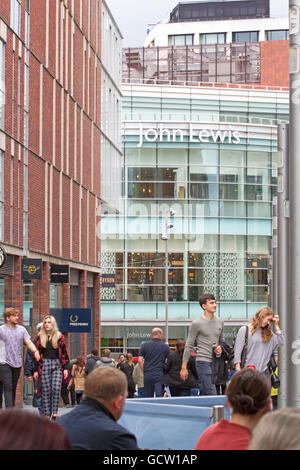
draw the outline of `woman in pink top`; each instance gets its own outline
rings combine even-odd
[[[227,389],[227,399],[228,405],[232,410],[232,415],[229,421],[223,419],[219,422],[206,429],[199,439],[194,450],[247,450],[250,442],[252,430],[262,416],[271,409],[271,402],[270,395],[271,387],[270,382],[263,373],[252,369],[244,369],[234,375]]]

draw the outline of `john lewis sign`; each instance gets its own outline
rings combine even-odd
[[[239,144],[241,139],[239,131],[235,131],[229,128],[224,130],[216,129],[195,129],[192,124],[189,124],[188,134],[189,142],[192,143],[210,143],[211,139],[215,143],[224,143],[225,141],[230,144]],[[157,128],[150,128],[144,129],[142,122],[140,128],[138,148],[142,147],[144,141],[153,143],[166,141],[169,142],[183,142],[185,133],[182,129],[167,129],[162,124]]]

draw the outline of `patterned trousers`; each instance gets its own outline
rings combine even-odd
[[[53,414],[57,415],[62,383],[62,374],[60,360],[58,359],[44,359],[43,363],[41,379],[42,399],[42,406],[43,414],[50,417]]]

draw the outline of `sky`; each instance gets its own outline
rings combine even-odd
[[[142,47],[149,27],[168,18],[168,15],[179,2],[179,0],[105,0],[112,13],[123,35],[123,47]],[[289,0],[271,0],[271,16],[287,16],[288,12],[288,4]],[[199,0],[189,0],[194,2]]]

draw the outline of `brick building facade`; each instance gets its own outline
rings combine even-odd
[[[22,315],[21,321],[35,337],[35,326],[42,317],[49,312],[49,307],[91,307],[93,326],[91,334],[68,334],[68,344],[71,357],[89,352],[91,347],[100,348],[100,238],[97,234],[97,226],[100,222],[101,190],[101,143],[105,136],[101,130],[102,24],[102,0],[0,0],[0,96],[0,179],[0,243],[7,253],[7,261],[0,271],[0,316],[4,307],[15,306],[19,308]],[[26,282],[21,279],[21,258],[38,258],[43,260],[41,280]],[[50,269],[52,264],[69,265],[69,284],[50,284]],[[22,396],[22,383],[20,379],[19,402]]]

